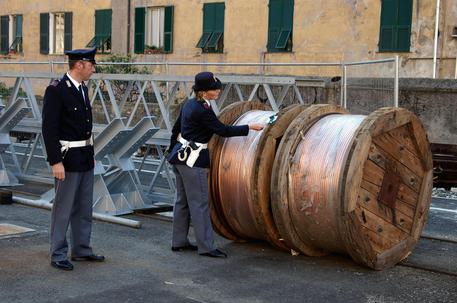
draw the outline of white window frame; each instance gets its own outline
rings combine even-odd
[[[8,45],[11,46],[15,38],[16,31],[15,30],[16,26],[15,21],[15,15],[9,15],[9,28]]]
[[[153,6],[155,7],[147,7],[146,10],[145,35],[145,47],[155,47],[160,49],[164,47],[164,33],[165,11],[165,7]]]
[[[49,13],[49,54],[64,54],[65,42],[65,12],[58,12],[54,13]],[[61,15],[62,17],[63,22],[62,41],[62,52],[57,52],[57,48],[56,45],[57,41],[56,24],[55,20],[57,15]]]

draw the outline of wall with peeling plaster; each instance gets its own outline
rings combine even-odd
[[[398,54],[401,59],[401,77],[432,77],[432,67],[436,1],[424,0],[413,0],[413,10],[411,42],[411,51],[407,53],[378,53],[381,0],[329,0],[323,1],[295,0],[293,38],[293,51],[289,53],[268,53],[266,49],[268,24],[268,0],[226,0],[225,7],[224,53],[220,54],[204,54],[200,49],[195,47],[202,33],[203,4],[209,2],[223,2],[202,0],[92,0],[59,1],[55,0],[45,1],[1,0],[0,15],[17,14],[24,14],[24,54],[16,55],[6,58],[12,60],[61,60],[63,56],[47,56],[39,54],[39,12],[72,11],[74,24],[73,47],[84,47],[94,35],[94,9],[113,8],[112,43],[113,53],[126,54],[128,49],[133,50],[134,32],[134,7],[174,5],[174,38],[173,53],[169,54],[139,55],[135,58],[140,61],[240,62],[331,62],[373,60],[391,57]],[[457,50],[457,38],[452,38],[451,33],[457,25],[457,6],[454,0],[443,1],[440,18],[439,63],[438,74],[440,78],[453,78],[455,73]],[[212,67],[216,73],[277,74],[332,76],[340,73],[340,69],[325,67],[315,68],[289,67]],[[152,71],[186,74],[192,74],[200,68],[158,67]],[[392,66],[377,66],[378,74],[392,75]],[[129,2],[131,3],[130,16],[130,27],[127,19]]]

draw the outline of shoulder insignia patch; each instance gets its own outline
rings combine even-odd
[[[60,80],[58,79],[53,79],[50,83],[51,86],[57,86],[60,82]]]

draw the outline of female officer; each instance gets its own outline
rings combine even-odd
[[[211,257],[228,257],[225,253],[214,247],[213,231],[209,214],[208,189],[207,175],[210,162],[207,144],[214,133],[222,137],[243,136],[248,135],[250,129],[255,130],[262,130],[264,125],[260,123],[252,123],[248,125],[234,126],[226,125],[219,121],[212,109],[209,101],[217,99],[221,88],[221,81],[210,72],[200,72],[195,77],[195,83],[193,87],[196,97],[188,100],[184,103],[179,116],[173,128],[169,150],[168,160],[173,166],[173,170],[176,176],[177,193],[174,207],[173,220],[172,251],[197,250],[200,255]],[[188,234],[190,219],[193,223],[197,246],[190,244]]]

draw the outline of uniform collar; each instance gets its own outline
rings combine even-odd
[[[202,100],[206,102],[206,104],[210,107],[211,106],[210,101],[205,99],[206,98],[202,98]]]
[[[71,76],[68,72],[66,74],[69,79],[73,84],[76,88],[77,89],[79,90],[79,86],[83,83],[80,83],[73,78]]]

